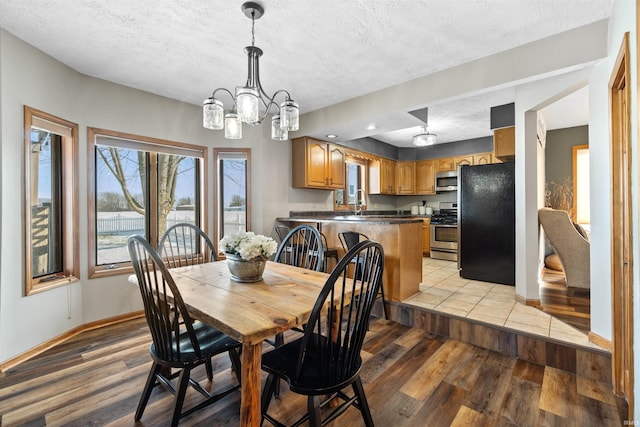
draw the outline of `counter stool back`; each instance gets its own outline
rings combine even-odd
[[[362,241],[369,240],[368,236],[362,233],[353,231],[345,231],[338,234],[339,239],[345,254],[352,248],[360,242]],[[387,320],[386,307],[386,301],[384,295],[384,289],[382,285],[380,287],[380,296],[382,303],[382,308],[383,318]],[[361,274],[362,268],[359,264],[358,260],[354,258],[350,262],[356,265],[355,266],[354,276],[357,277]]]

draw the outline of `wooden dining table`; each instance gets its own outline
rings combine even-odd
[[[260,402],[262,346],[264,340],[297,325],[306,323],[320,291],[328,278],[328,274],[268,261],[261,281],[252,283],[240,283],[232,280],[225,260],[192,266],[170,269],[173,278],[191,315],[195,318],[218,329],[238,341],[242,343],[241,368],[241,399],[240,418],[241,426],[259,426],[261,421]],[[138,283],[134,275],[129,280]]]

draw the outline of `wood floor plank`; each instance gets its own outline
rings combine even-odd
[[[445,376],[444,380],[451,384],[466,390],[469,390],[476,381],[480,371],[490,351],[479,347],[477,347],[466,343],[466,347],[462,352],[457,362],[451,366],[451,368]]]
[[[490,417],[496,418],[500,410],[512,376],[513,368],[515,364],[515,359],[506,357],[494,352],[490,352],[487,357],[465,401],[465,405]]]
[[[577,386],[575,376],[570,373],[551,367],[546,367],[545,370],[540,399],[539,408],[545,411],[556,415],[566,419],[571,419],[576,410],[577,392]]]
[[[588,397],[595,400],[612,405],[616,406],[616,400],[611,392],[612,388],[612,385],[584,377],[576,377],[577,387],[577,394]]]
[[[544,377],[545,367],[537,364],[529,363],[523,360],[519,359],[516,362],[513,372],[513,375],[528,381],[541,385]]]
[[[455,360],[460,357],[463,351],[468,348],[466,344],[455,340],[449,340],[444,343],[424,365],[401,387],[400,391],[418,400],[425,400],[439,385],[447,373],[448,365],[450,360]]]
[[[451,427],[491,427],[495,425],[495,420],[485,415],[466,406],[462,405],[459,410],[455,417],[451,423]]]
[[[541,385],[521,378],[517,376],[512,376],[509,388],[504,398],[502,407],[500,411],[500,418],[514,425],[526,426],[532,426],[537,424],[539,411],[536,404],[540,399]]]
[[[432,394],[428,398],[420,411],[416,415],[416,419],[422,421],[426,427],[437,424],[445,426],[450,425],[457,415],[461,407],[468,392],[460,388],[446,382],[442,380],[438,385]]]

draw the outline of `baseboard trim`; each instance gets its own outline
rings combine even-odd
[[[112,317],[80,325],[41,344],[23,353],[0,364],[0,373],[16,366],[73,337],[83,332],[92,330],[130,320],[142,317],[144,316],[144,311],[137,311],[130,313]]]
[[[610,352],[613,353],[613,346],[612,341],[601,336],[591,331],[589,331],[588,336],[589,341],[601,347],[606,349]]]
[[[539,308],[541,307],[541,303],[539,299],[527,299],[517,294],[515,294],[515,298],[516,302],[529,306]]]

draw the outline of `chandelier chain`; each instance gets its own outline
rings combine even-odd
[[[252,20],[252,47],[256,46],[255,45],[255,11],[253,11],[251,12]]]

